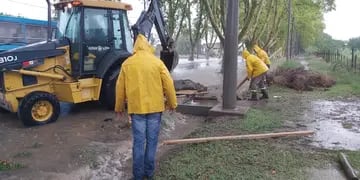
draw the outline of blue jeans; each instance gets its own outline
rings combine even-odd
[[[143,114],[145,115],[133,114],[131,115],[132,121],[133,145],[133,173],[135,180],[142,180],[145,176],[150,177],[154,176],[155,163],[155,159],[158,141],[159,131],[160,131],[161,113],[153,113],[151,114]]]

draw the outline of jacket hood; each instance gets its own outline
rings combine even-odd
[[[139,34],[136,39],[134,46],[134,53],[141,51],[146,51],[153,54],[155,53],[155,49],[152,45],[148,43],[148,41],[144,35],[140,34]]]
[[[257,45],[254,45],[253,49],[257,52],[258,52],[262,49]]]
[[[245,61],[246,59],[250,54],[251,53],[247,50],[243,50],[242,55],[242,56],[244,59]]]

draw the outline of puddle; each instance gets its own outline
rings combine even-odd
[[[176,67],[172,73],[173,78],[176,80],[185,79],[189,79],[207,86],[213,86],[217,85],[222,84],[222,74],[220,73],[221,67],[221,59],[214,58],[208,59],[210,60],[202,59],[195,59],[195,60],[191,62],[186,59],[182,58],[179,61],[179,65]],[[238,79],[243,79],[246,73],[245,66],[245,62],[240,58],[238,58],[238,72],[237,70]]]
[[[359,150],[360,148],[360,101],[325,101],[321,100],[312,102],[312,111],[303,116],[307,119],[314,120],[309,127],[316,132],[314,136],[314,141],[312,144],[318,147],[329,149],[336,149]]]

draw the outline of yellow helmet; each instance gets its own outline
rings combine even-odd
[[[244,51],[243,49],[242,56],[244,59],[245,61],[246,59],[250,54],[250,52],[249,51],[245,49]]]
[[[261,48],[256,44],[255,44],[253,48],[256,52],[260,51]]]

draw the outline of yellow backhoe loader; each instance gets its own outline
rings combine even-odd
[[[178,57],[174,49],[173,41],[168,34],[158,0],[152,0],[147,10],[143,12],[134,26],[130,27],[128,22],[127,11],[132,10],[132,5],[118,1],[100,0],[56,0],[52,3],[46,0],[48,5],[48,18],[49,24],[47,41],[21,47],[0,53],[0,107],[9,111],[16,113],[26,126],[41,125],[56,121],[60,113],[60,102],[79,103],[99,100],[104,105],[111,109],[115,106],[115,86],[122,62],[131,55],[134,39],[139,33],[148,37],[154,24],[161,42],[162,48],[160,57],[170,71],[178,64]],[[51,6],[54,6],[58,25],[55,39],[51,39]]]

